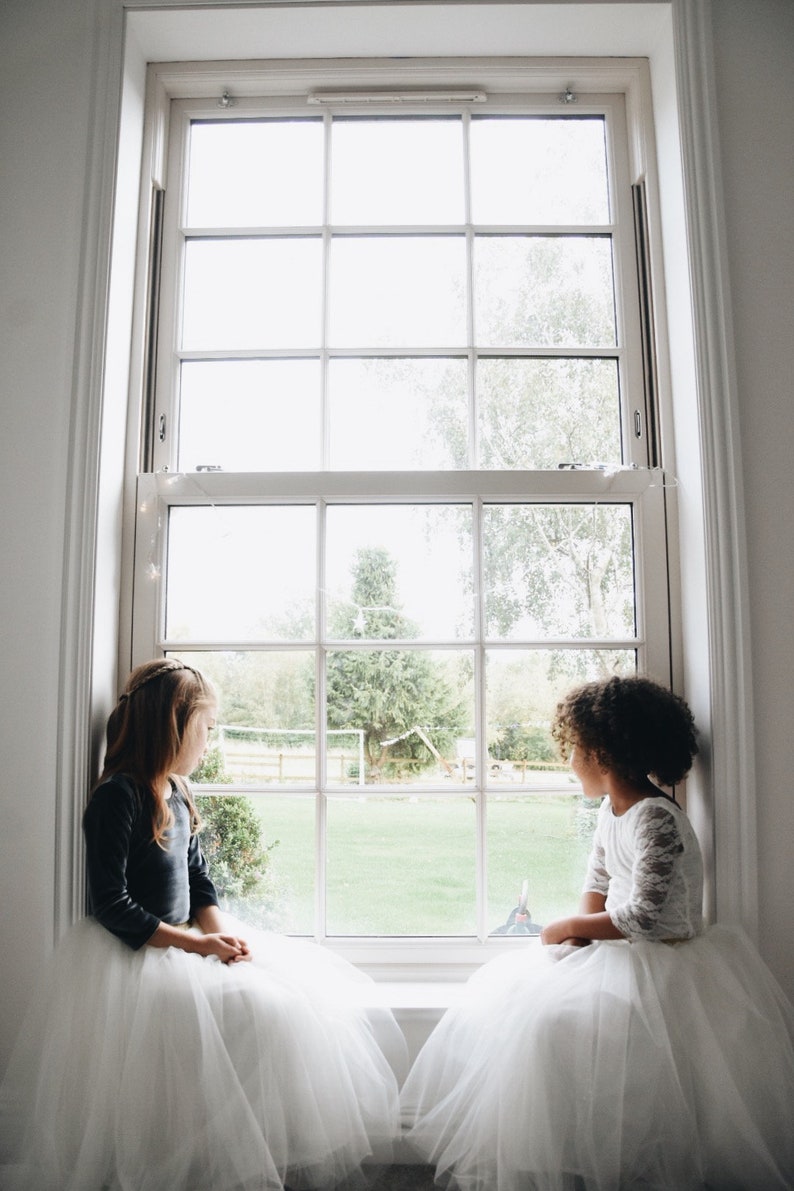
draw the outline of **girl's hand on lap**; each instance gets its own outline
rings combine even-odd
[[[208,956],[213,955],[218,957],[225,964],[249,961],[252,959],[249,946],[245,940],[232,935],[212,933],[201,937],[201,954]]]
[[[589,945],[592,940],[571,934],[571,920],[561,919],[548,924],[542,928],[540,938],[543,945],[554,945],[563,944],[580,947]]]
[[[551,945],[571,941],[570,927],[568,920],[556,920],[543,927],[540,934],[541,942],[545,945]]]
[[[242,962],[251,961],[252,957],[250,947],[246,941],[239,937],[235,937],[235,941],[240,949],[240,952],[232,962]]]

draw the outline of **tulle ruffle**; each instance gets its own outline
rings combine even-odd
[[[605,942],[564,953],[534,945],[489,963],[470,981],[461,1004],[448,1012],[420,1054],[403,1089],[404,1110],[415,1124],[408,1138],[421,1155],[437,1166],[440,1181],[467,1191],[621,1191],[627,1188],[666,1191],[781,1191],[794,1186],[794,1010],[748,940],[739,931],[715,926],[697,939],[674,944]]]
[[[253,945],[255,962],[229,966],[172,948],[132,951],[89,918],[77,925],[59,949],[17,1046],[3,1086],[4,1130],[12,1140],[6,1168],[9,1186],[39,1191],[278,1191],[287,1182],[291,1188],[359,1187],[367,1184],[362,1165],[388,1161],[398,1125],[397,1077],[405,1043],[389,1012],[365,1009],[364,976],[317,946],[239,928]]]

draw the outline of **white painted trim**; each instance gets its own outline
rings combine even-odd
[[[404,89],[408,93],[417,88],[459,88],[476,85],[487,97],[515,94],[556,98],[573,80],[579,104],[592,95],[626,94],[632,107],[641,111],[647,64],[641,59],[614,57],[585,57],[461,56],[447,58],[427,57],[364,59],[357,58],[230,61],[155,63],[151,68],[158,96],[195,103],[203,97],[215,103],[227,85],[236,102],[252,97],[298,97],[309,115],[313,114],[308,96],[318,89],[358,94],[365,90]],[[641,171],[645,149],[641,133],[632,141],[633,167]],[[369,103],[345,104],[366,111]],[[422,107],[438,108],[438,104],[423,103]]]
[[[742,467],[738,434],[739,420],[712,53],[711,0],[673,0],[674,43],[684,175],[686,216],[695,338],[695,359],[703,480],[703,504],[705,524],[712,736],[710,754],[715,842],[716,916],[721,921],[741,924],[754,937],[758,929],[758,901],[755,782],[750,630]]]
[[[664,24],[668,3],[629,2],[581,3],[573,16],[567,10],[566,0],[544,3],[533,0],[474,0],[407,0],[318,0],[256,0],[252,3],[192,3],[181,10],[169,0],[136,0],[130,15],[135,34],[149,59],[191,61],[209,57],[243,59],[263,57],[294,59],[304,56],[331,58],[433,55],[529,53],[546,58],[562,52],[579,57],[613,55],[626,58],[642,54]]]
[[[85,167],[86,187],[83,213],[71,401],[68,483],[64,514],[64,568],[58,684],[60,709],[55,784],[55,838],[54,937],[56,941],[84,910],[84,879],[81,828],[82,811],[91,777],[93,647],[95,618],[94,591],[97,558],[96,540],[99,511],[99,474],[115,171],[118,141],[117,132],[123,47],[122,13],[99,0],[94,0],[88,26],[94,29],[89,127]]]

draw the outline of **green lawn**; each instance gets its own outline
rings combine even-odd
[[[475,812],[473,798],[392,797],[329,798],[327,868],[327,930],[330,935],[470,935],[476,932]],[[529,879],[529,907],[534,921],[542,923],[576,908],[584,873],[594,812],[578,795],[491,799],[488,812],[488,930],[498,927],[516,903],[523,879]],[[297,933],[313,932],[314,799],[300,796],[252,799],[261,817],[266,843],[278,842],[270,854],[277,906],[269,923],[279,930]]]

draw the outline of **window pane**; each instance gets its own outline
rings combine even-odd
[[[318,347],[321,336],[321,243],[319,238],[295,237],[289,238],[247,240],[197,240],[188,242],[185,248],[185,266],[182,347],[187,350],[223,350]]]
[[[396,359],[336,359],[329,363],[330,464],[333,469],[347,470],[412,469],[449,470],[468,466],[468,420],[467,365],[465,360],[400,358]]]
[[[630,505],[570,504],[552,505],[487,505],[483,513],[484,593],[487,635],[515,640],[551,637],[632,638],[635,632],[632,516]]]
[[[310,935],[314,934],[315,898],[315,865],[316,801],[314,797],[294,794],[282,797],[251,797],[262,822],[264,840],[269,852],[274,904],[271,929],[283,934]]]
[[[470,505],[395,505],[331,506],[327,514],[327,558],[328,630],[331,639],[405,640],[471,638],[474,631],[472,581],[472,510]]]
[[[462,121],[433,119],[340,119],[333,122],[331,156],[331,222],[337,224],[370,225],[450,224],[464,222]]]
[[[394,237],[336,237],[332,243],[330,290],[330,341],[333,347],[386,347],[465,346],[465,242],[463,237]]]
[[[611,245],[609,237],[554,237],[478,236],[474,248],[474,290],[475,334],[478,343],[484,346],[607,346],[616,342]]]
[[[474,935],[476,931],[475,856],[475,809],[472,801],[424,796],[397,799],[368,796],[355,799],[328,799],[327,928],[330,935],[398,936],[403,935]]]
[[[168,541],[166,632],[171,640],[239,641],[302,640],[313,637],[315,622],[315,511],[313,507],[213,507],[177,507],[170,510]]]
[[[303,730],[279,726],[287,716],[278,704],[270,713],[261,715],[262,727],[243,728],[235,724],[221,723],[218,733],[226,770],[234,784],[248,784],[309,785],[316,781],[316,765],[315,729],[313,725]],[[312,688],[307,683],[314,680],[313,657],[303,654],[289,657],[267,654],[284,673],[275,675],[287,681],[306,680],[306,698]],[[272,696],[268,692],[264,699],[269,702]]]
[[[474,702],[472,681],[473,663],[471,653],[442,651],[361,649],[329,652],[327,659],[328,780],[331,785],[400,784],[463,782],[465,778],[458,759],[466,740],[473,736]]]
[[[599,802],[586,799],[579,794],[520,797],[489,796],[487,814],[488,895],[488,928],[491,933],[502,933],[511,911],[517,906],[523,883],[527,881],[528,925],[541,926],[574,910],[579,903]]]
[[[188,471],[210,466],[229,471],[277,471],[319,468],[321,456],[320,391],[320,364],[315,360],[186,361],[181,367],[179,470]]]
[[[531,469],[554,468],[565,463],[619,465],[622,461],[620,404],[617,361],[605,359],[479,359],[477,367],[477,390],[480,438],[480,459],[482,467]]]
[[[491,118],[473,117],[471,124],[472,212],[475,223],[498,224],[596,224],[609,222],[609,208],[603,118]]]
[[[188,175],[187,225],[191,227],[244,227],[318,225],[322,220],[323,170],[323,129],[321,120],[194,122],[191,127]]]
[[[236,785],[314,785],[316,781],[315,672],[315,651],[276,650],[264,652],[182,652],[175,656],[198,669],[211,680],[218,696],[217,722],[204,763],[192,777],[192,781]]]
[[[567,765],[561,760],[549,730],[558,701],[575,685],[617,674],[633,674],[636,670],[636,656],[634,650],[585,650],[491,649],[486,652],[486,737],[488,753],[488,785],[507,796],[510,786],[526,785],[545,790],[569,789],[574,782]]]
[[[202,847],[209,861],[212,878],[218,889],[222,906],[257,927],[283,934],[310,935],[314,933],[315,882],[314,877],[315,838],[315,797],[294,794],[280,797],[231,794],[198,796],[197,805],[205,824],[200,833]]]

